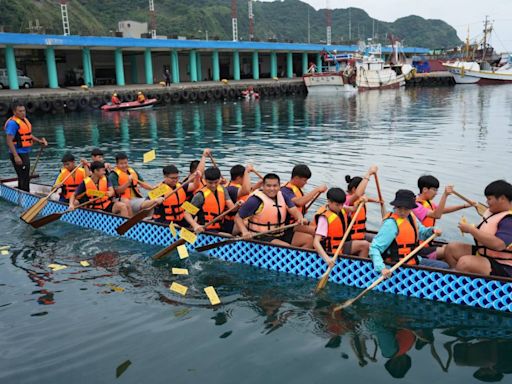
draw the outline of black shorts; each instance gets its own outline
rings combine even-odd
[[[423,248],[418,252],[418,254],[419,256],[426,257],[432,253],[437,250],[438,247],[434,246],[427,246]]]
[[[500,263],[495,259],[491,257],[487,256],[482,256],[486,258],[487,258],[490,263],[491,267],[491,275],[495,276],[506,277],[512,277],[512,266],[505,265],[501,263]]]
[[[255,237],[255,241],[256,240],[267,242],[271,242],[272,240],[276,240],[276,239],[284,242],[288,244],[292,243],[294,233],[293,228],[289,228],[283,234],[279,236],[275,236],[265,235]]]

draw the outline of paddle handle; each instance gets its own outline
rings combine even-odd
[[[310,208],[320,196],[323,193],[319,192],[309,203],[306,207],[306,211],[308,211]]]
[[[299,225],[298,221],[297,223],[290,224],[277,228],[272,229],[267,231],[255,233],[253,234],[248,238],[239,237],[240,240],[246,240],[250,239],[264,235],[271,234],[277,232],[283,231],[294,227],[298,225]]]
[[[452,193],[467,203],[471,205],[473,205],[474,202],[454,190],[453,189]]]
[[[58,184],[53,187],[48,195],[43,198],[44,199],[46,200],[62,186],[68,178],[72,176],[81,166],[82,165],[78,165]]]
[[[262,181],[264,177],[260,174],[257,170],[253,169],[253,173],[259,178],[260,178]]]
[[[212,163],[215,168],[218,168],[217,164],[215,160],[211,154],[209,154],[209,157]]]
[[[384,218],[386,214],[385,205],[384,207],[384,202],[382,194],[378,177],[377,173],[375,173],[374,176],[376,187],[380,205],[381,205],[381,214],[382,218]]]
[[[93,203],[99,200],[104,198],[105,197],[109,197],[106,195],[104,196],[100,196],[95,198],[91,200],[89,200],[74,207],[74,210],[78,209]],[[70,211],[68,210],[67,210],[68,212]]]
[[[44,148],[45,147],[41,146],[36,158],[34,165],[31,171],[30,176],[33,176],[35,174],[36,168],[38,164],[40,158]]]

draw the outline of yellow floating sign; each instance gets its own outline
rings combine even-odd
[[[187,212],[192,215],[196,215],[199,210],[199,208],[198,208],[189,202],[187,201],[183,203],[181,207]]]
[[[190,231],[185,228],[182,228],[180,232],[180,238],[184,239],[186,241],[191,244],[194,244],[197,238],[197,237],[194,233]]]
[[[9,255],[9,251],[5,249],[0,251],[1,255]]]
[[[105,196],[105,192],[97,190],[91,189],[87,189],[86,195],[87,194],[88,196],[97,197],[101,197]]]
[[[64,269],[68,268],[66,267],[68,266],[57,264],[49,264],[48,267],[52,269],[54,271],[58,271]]]
[[[186,293],[188,289],[187,287],[182,285],[175,282],[173,282],[170,287],[170,290],[174,292],[178,293],[184,296]]]
[[[6,250],[10,249],[10,246],[8,245],[4,246],[0,246],[0,250]]]
[[[170,187],[169,186],[165,184],[161,184],[160,186],[152,190],[148,193],[148,197],[152,200],[164,195],[170,191]]]
[[[143,159],[143,163],[147,163],[153,161],[156,157],[156,152],[155,150],[151,150],[145,153],[144,152]]]
[[[169,227],[170,230],[173,237],[174,239],[177,235],[177,234],[175,226],[173,222],[170,222]]]
[[[80,261],[80,265],[84,267],[86,267],[90,266],[90,263],[87,261]]]
[[[188,251],[185,245],[181,245],[177,247],[179,257],[181,258],[179,259],[184,259],[189,257]]]
[[[209,287],[204,288],[204,290],[210,301],[212,305],[216,305],[221,303],[221,302],[213,286],[209,286]]]
[[[188,275],[188,269],[182,268],[172,268],[172,273],[176,275]]]

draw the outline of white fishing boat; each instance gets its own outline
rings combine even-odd
[[[477,83],[480,79],[474,77],[466,76],[467,71],[480,71],[480,67],[479,63],[475,62],[461,61],[457,61],[452,63],[443,63],[443,65],[446,69],[448,71],[453,75],[454,79],[457,84],[473,84]]]

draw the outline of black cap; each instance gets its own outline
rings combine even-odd
[[[409,190],[401,189],[396,192],[395,198],[390,204],[396,207],[409,209],[413,209],[417,207],[415,194],[411,191]]]
[[[91,152],[91,156],[103,156],[104,154],[102,150],[98,148],[94,148]]]

